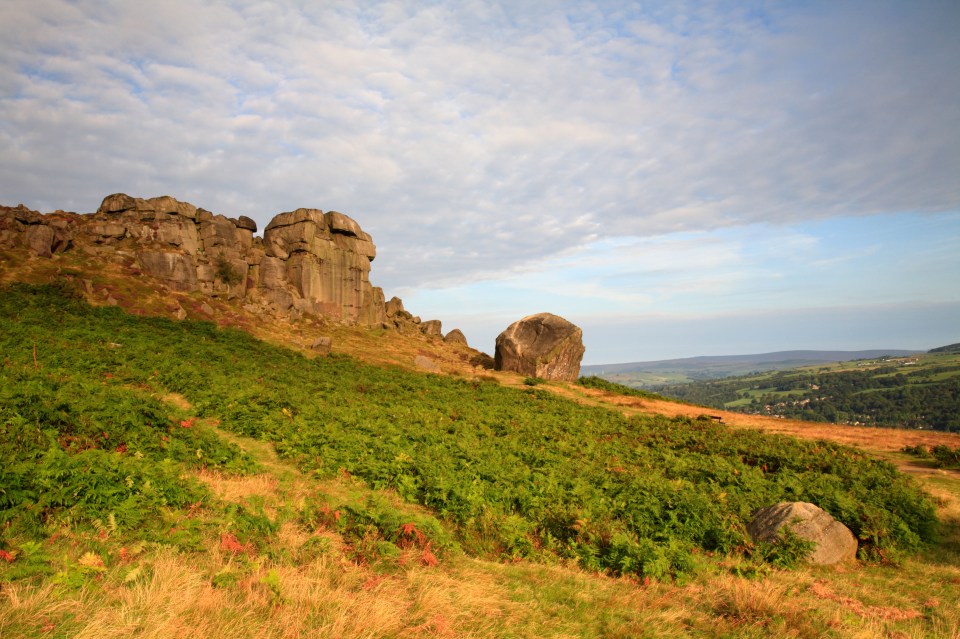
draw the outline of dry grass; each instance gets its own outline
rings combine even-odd
[[[460,579],[419,566],[401,574],[385,576],[341,560],[333,552],[306,565],[292,566],[251,565],[235,567],[241,576],[234,584],[220,588],[213,586],[212,576],[230,567],[230,560],[211,553],[199,567],[194,559],[162,550],[144,563],[144,577],[127,584],[117,578],[74,592],[64,592],[53,586],[6,585],[3,592],[5,603],[0,609],[0,628],[8,638],[36,635],[68,636],[86,639],[195,637],[203,639],[304,637],[498,637],[500,623],[514,607],[502,589],[498,591],[482,578]]]
[[[279,483],[277,478],[269,474],[260,474],[245,476],[237,476],[225,475],[217,471],[204,469],[196,472],[195,476],[203,482],[211,491],[215,495],[224,500],[234,502],[248,502],[251,497],[260,497],[266,499],[272,498],[276,495]]]
[[[505,565],[460,558],[438,568],[415,567],[389,575],[345,561],[334,550],[304,565],[276,565],[261,559],[246,562],[212,551],[204,556],[186,556],[163,549],[143,559],[142,577],[126,583],[116,570],[102,581],[74,592],[53,586],[5,585],[0,606],[0,634],[5,637],[194,637],[198,638],[365,637],[765,637],[819,638],[918,637],[954,639],[958,636],[956,589],[921,600],[918,593],[904,592],[890,598],[889,584],[869,582],[870,569],[858,568],[840,572],[822,569],[773,574],[755,581],[722,574],[706,575],[686,586],[667,583],[642,584],[588,574],[575,569],[527,564]],[[237,580],[222,587],[213,586],[213,575],[234,570]],[[877,596],[887,599],[883,606],[868,602]],[[907,580],[915,568],[907,566]]]

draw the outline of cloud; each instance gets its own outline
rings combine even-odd
[[[219,212],[250,215],[263,227],[275,213],[305,205],[344,211],[372,233],[380,251],[372,277],[389,290],[437,287],[504,276],[605,240],[697,232],[763,222],[790,224],[817,217],[956,210],[960,204],[960,82],[954,68],[960,52],[956,3],[923,2],[825,3],[771,5],[710,2],[645,7],[630,3],[577,3],[253,2],[199,3],[180,0],[142,5],[122,2],[11,0],[0,5],[0,34],[6,45],[0,65],[0,201],[90,212],[104,195],[120,190],[144,197],[166,193]]]
[[[583,326],[587,350],[584,363],[593,364],[659,360],[704,355],[725,355],[810,349],[821,350],[856,350],[878,348],[925,350],[957,341],[956,319],[960,314],[960,303],[877,304],[781,311],[736,312],[722,315],[669,317],[656,316],[634,317],[626,321],[599,319]]]
[[[501,279],[436,289],[412,289],[403,295],[408,307],[464,331],[472,344],[489,349],[500,330],[524,315],[546,311],[562,315],[584,329],[590,363],[668,358],[682,354],[727,354],[791,348],[842,348],[841,339],[864,345],[868,338],[881,347],[955,341],[959,315],[956,282],[960,276],[960,212],[917,216],[906,214],[823,219],[790,226],[766,224],[655,236],[603,239],[515,271]],[[854,330],[856,317],[864,324],[862,336]],[[923,319],[924,309],[931,309],[932,317]],[[898,330],[885,336],[883,329]]]

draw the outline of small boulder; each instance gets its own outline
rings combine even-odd
[[[257,225],[255,221],[251,218],[246,216],[241,215],[236,220],[235,224],[238,228],[251,231],[255,234],[257,231]]]
[[[845,525],[833,518],[830,514],[809,502],[782,502],[756,511],[747,527],[747,531],[755,542],[775,542],[782,528],[787,527],[799,537],[815,544],[807,559],[813,564],[826,565],[855,560],[858,545],[855,537]]]
[[[419,369],[428,372],[435,373],[439,373],[441,369],[438,363],[431,358],[421,355],[417,355],[414,359],[414,365]]]
[[[328,336],[321,336],[312,341],[311,347],[313,350],[321,354],[328,354],[331,352],[332,344],[332,338]]]
[[[428,320],[420,323],[419,326],[421,332],[428,337],[442,337],[442,324],[440,320]]]
[[[468,345],[467,340],[463,332],[458,329],[453,329],[444,336],[444,341],[448,343]]]
[[[385,303],[385,308],[386,316],[390,318],[405,312],[402,300],[395,296]]]
[[[579,375],[580,365],[585,349],[582,342],[582,330],[564,318],[548,313],[542,313],[526,317],[512,324],[496,338],[495,364],[497,370],[515,372],[544,379],[574,381]]]

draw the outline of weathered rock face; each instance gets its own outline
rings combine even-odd
[[[303,209],[277,215],[265,229],[263,239],[254,237],[256,223],[248,217],[228,218],[167,196],[143,199],[120,193],[105,197],[97,212],[86,216],[59,212],[45,216],[21,207],[0,207],[0,246],[24,248],[41,258],[72,249],[76,245],[88,253],[108,260],[132,254],[143,273],[158,280],[172,290],[185,292],[200,291],[209,295],[243,299],[247,310],[289,318],[308,312],[350,324],[380,326],[387,322],[383,292],[370,284],[369,271],[376,252],[372,239],[355,221],[342,213]]]
[[[526,317],[512,324],[497,337],[495,355],[496,369],[549,379],[573,381],[578,377],[582,358],[585,351],[582,341],[582,330],[565,319],[549,313],[542,313]]]
[[[810,563],[826,565],[855,559],[858,546],[856,538],[846,526],[833,518],[830,514],[813,504],[805,502],[783,502],[758,510],[747,527],[747,531],[755,542],[774,542],[781,531],[786,526],[799,537],[814,542],[815,546],[808,557]]]
[[[375,258],[376,252],[371,237],[360,229],[359,224],[339,212],[324,212],[314,209],[298,209],[275,217],[264,231],[265,257],[285,261],[285,272],[281,272],[277,262],[271,266],[267,289],[275,287],[275,281],[284,279],[291,285],[297,309],[319,315],[337,316],[351,323],[372,326],[382,324],[386,319],[382,291],[371,286],[369,280],[370,262]]]

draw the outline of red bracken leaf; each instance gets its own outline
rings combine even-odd
[[[436,556],[433,554],[428,545],[427,547],[422,550],[420,558],[421,562],[424,566],[431,567],[437,566],[439,562]]]
[[[249,552],[253,552],[253,546],[251,541],[246,544],[241,544],[238,538],[231,533],[223,533],[221,536],[221,550],[234,554]]]

